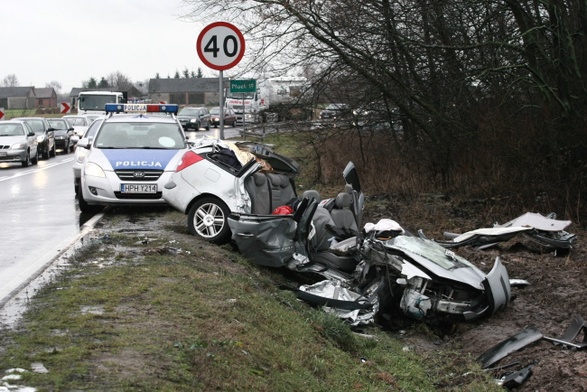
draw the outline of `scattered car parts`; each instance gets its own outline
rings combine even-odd
[[[533,325],[508,338],[487,350],[477,357],[477,362],[479,362],[482,368],[486,369],[513,352],[520,350],[529,345],[539,340],[543,337],[542,333],[537,330]]]
[[[570,348],[580,350],[587,347],[587,325],[584,321],[582,317],[576,315],[571,322],[571,323],[565,332],[562,336],[558,338],[548,337],[544,336],[545,339],[551,341],[555,345],[561,345]],[[577,337],[582,330],[583,332],[583,338],[581,342],[574,342]]]
[[[502,225],[497,224],[490,228],[483,228],[477,229],[460,234],[448,232],[443,233],[446,240],[437,240],[435,241],[447,248],[454,248],[467,245],[483,249],[496,245],[497,243],[507,241],[520,234],[541,245],[556,250],[567,250],[571,249],[573,244],[576,239],[576,235],[563,230],[573,222],[566,220],[556,220],[556,214],[552,213],[546,216],[536,213],[528,212]],[[423,237],[423,232],[419,234]]]

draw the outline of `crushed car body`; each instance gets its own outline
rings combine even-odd
[[[278,268],[286,268],[314,279],[316,285],[311,287],[311,295],[301,295],[304,300],[334,307],[342,288],[369,305],[366,314],[374,309],[383,312],[399,309],[406,316],[435,325],[452,325],[487,317],[506,307],[511,299],[511,288],[506,268],[497,257],[491,271],[486,274],[461,256],[431,240],[408,234],[397,222],[386,218],[376,223],[367,223],[360,231],[364,199],[356,169],[350,161],[342,173],[346,183],[345,191],[332,199],[320,200],[317,191],[306,191],[292,214],[280,215],[260,215],[234,212],[227,218],[232,234],[232,239],[242,254],[254,264]],[[371,322],[368,318],[360,318],[361,323]]]

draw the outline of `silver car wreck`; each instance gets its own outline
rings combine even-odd
[[[492,270],[486,274],[461,256],[433,241],[407,233],[397,222],[387,219],[361,226],[364,199],[356,169],[350,161],[343,173],[347,188],[334,199],[320,200],[317,192],[306,192],[291,215],[261,215],[232,213],[228,220],[233,240],[241,253],[256,265],[288,269],[312,278],[315,283],[301,286],[296,290],[300,298],[337,311],[340,316],[354,325],[373,322],[373,315],[382,312],[399,311],[408,317],[441,326],[452,325],[487,317],[506,307],[511,299],[511,286],[506,268],[497,257]]]

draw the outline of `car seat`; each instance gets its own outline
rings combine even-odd
[[[257,172],[248,178],[245,184],[245,187],[251,199],[251,214],[258,214],[262,215],[271,213],[271,202],[270,191],[267,178],[264,173]]]
[[[349,193],[345,192],[340,192],[336,197],[334,202],[334,206],[330,213],[336,227],[346,231],[357,233],[358,229],[354,213],[351,211],[350,207],[352,203],[352,197]]]
[[[271,211],[279,206],[285,205],[291,200],[297,196],[288,176],[283,174],[273,173],[266,173],[267,177],[269,181],[270,190],[271,194]]]
[[[318,206],[312,218],[312,222],[314,225],[315,233],[311,241],[313,249],[318,252],[329,249],[333,235],[327,230],[327,225],[331,225],[334,226],[335,224],[328,210],[322,206]],[[320,196],[317,190],[306,190],[302,195],[302,199],[307,199],[310,201],[320,202]]]

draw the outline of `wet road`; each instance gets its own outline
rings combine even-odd
[[[81,236],[80,229],[85,222],[93,217],[86,214],[81,214],[77,205],[73,185],[72,162],[75,154],[64,154],[48,160],[40,160],[38,164],[25,168],[16,163],[0,163],[0,307],[25,284],[51,264],[54,259],[59,256]],[[227,127],[224,131],[226,138],[238,135],[242,128]],[[218,136],[218,129],[213,128],[208,131],[201,131],[191,137],[200,137],[205,135]]]
[[[79,233],[80,221],[80,213],[74,198],[72,171],[73,153],[42,161],[25,169],[18,164],[0,164],[0,221],[2,225],[0,232],[0,240],[2,247],[0,254],[0,303],[12,292],[43,268],[76,238]]]

